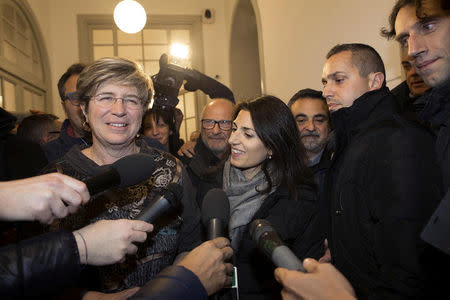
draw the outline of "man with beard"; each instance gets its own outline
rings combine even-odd
[[[399,113],[412,113],[415,115],[419,113],[423,109],[426,104],[423,97],[421,97],[430,87],[425,83],[423,79],[419,76],[410,62],[406,51],[401,51],[401,62],[406,78],[406,80],[401,83],[391,91],[396,97],[398,108]]]
[[[204,196],[209,189],[217,187],[222,187],[222,169],[224,161],[228,158],[229,152],[229,148],[228,139],[231,133],[232,121],[234,106],[232,102],[227,99],[217,98],[208,103],[203,110],[201,122],[202,126],[201,130],[201,134],[192,152],[186,151],[182,157],[181,149],[178,153],[182,162],[186,165],[193,186],[197,187],[197,194],[196,198],[200,208]]]
[[[329,164],[331,153],[326,147],[328,138],[331,130],[329,110],[326,101],[321,92],[311,89],[303,89],[299,91],[289,100],[288,105],[296,121],[302,143],[305,147],[307,156],[309,160],[308,166],[310,167],[314,174],[316,182],[321,190],[323,182],[325,171]]]

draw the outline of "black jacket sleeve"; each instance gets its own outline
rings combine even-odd
[[[61,231],[46,234],[11,245],[0,248],[0,294],[4,296],[15,297],[25,297],[49,295],[57,293],[63,288],[78,279],[81,268],[78,250],[74,236],[71,232]]]
[[[200,300],[203,299],[207,299],[207,293],[197,276],[189,270],[181,266],[170,266],[165,269],[143,287],[134,295],[128,299],[135,300],[161,300],[196,299]]]
[[[232,92],[229,88],[218,81],[194,69],[191,69],[186,72],[185,80],[186,78],[186,83],[184,84],[184,88],[189,91],[195,91],[198,89],[208,95],[211,99],[218,98],[224,98],[229,100],[235,104],[234,96]]]

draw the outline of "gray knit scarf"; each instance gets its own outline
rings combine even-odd
[[[246,228],[250,221],[261,206],[268,195],[257,191],[263,191],[267,186],[267,181],[262,170],[259,171],[251,180],[247,180],[241,170],[230,165],[230,158],[225,163],[223,173],[223,189],[228,197],[230,205],[230,219],[228,227],[231,245],[234,250],[237,250]],[[273,178],[270,166],[268,167],[269,173],[274,182]],[[275,191],[277,187],[273,186],[269,194]]]

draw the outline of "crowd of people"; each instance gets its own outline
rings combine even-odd
[[[450,255],[447,249],[438,249],[421,239],[421,232],[442,200],[450,191],[450,6],[446,0],[397,0],[382,35],[399,43],[406,80],[391,91],[386,85],[385,65],[377,51],[369,45],[356,43],[338,44],[328,51],[322,73],[323,90],[301,89],[286,102],[268,95],[236,103],[231,89],[194,69],[184,84],[187,91],[199,90],[212,97],[201,113],[200,130],[188,141],[180,140],[181,112],[174,107],[149,105],[152,95],[151,79],[136,62],[117,57],[100,59],[88,65],[74,64],[59,78],[58,89],[66,118],[61,124],[55,115],[37,112],[19,121],[10,113],[0,108],[0,204],[1,235],[0,262],[0,296],[8,298],[38,297],[58,299],[205,299],[209,296],[224,299],[432,299],[445,295]],[[144,180],[130,186],[113,187],[100,193],[92,193],[85,182],[120,160],[137,153],[151,158],[154,169]],[[268,220],[282,241],[303,264],[306,272],[278,268],[259,248],[249,229],[255,219]],[[225,236],[206,241],[207,231],[201,224],[203,201],[213,188],[223,189],[230,207]],[[137,219],[141,212],[156,202],[171,184],[178,184],[183,192],[179,202],[151,224]]]

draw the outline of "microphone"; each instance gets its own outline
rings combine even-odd
[[[183,188],[181,185],[171,182],[167,187],[167,189],[163,195],[146,207],[137,215],[135,219],[143,221],[150,223],[155,223],[153,222],[169,209],[178,205],[180,201],[183,196]]]
[[[207,239],[211,240],[225,235],[225,229],[229,221],[230,209],[229,202],[228,198],[223,190],[215,188],[208,191],[203,199],[202,206],[202,222],[207,230]]]
[[[295,270],[299,271],[306,272],[301,262],[289,248],[285,245],[283,243],[273,227],[267,220],[261,219],[255,219],[250,225],[250,233],[253,239],[256,243],[259,249],[263,251],[272,261],[277,267],[282,267],[291,270]]]
[[[119,186],[120,187],[128,187],[139,183],[150,177],[156,168],[153,157],[147,154],[134,154],[121,158],[112,164],[99,167],[97,174],[90,177],[82,181],[86,184],[86,185],[91,196],[107,190],[113,187]]]

